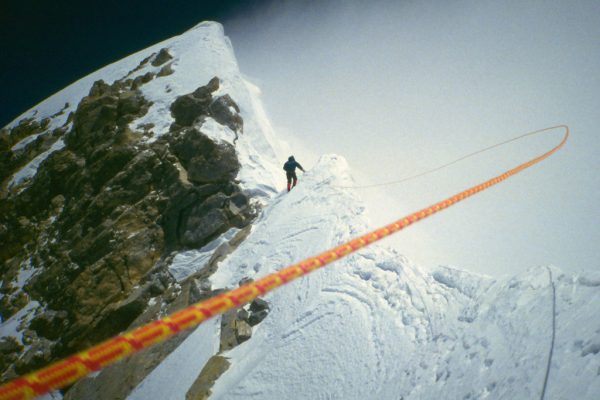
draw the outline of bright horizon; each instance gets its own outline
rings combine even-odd
[[[549,159],[491,189],[390,239],[388,243],[425,268],[446,265],[494,276],[517,273],[538,265],[554,265],[568,272],[597,269],[600,216],[597,205],[600,199],[600,162],[597,156],[600,145],[596,130],[600,100],[600,4],[592,1],[531,3],[511,2],[398,3],[377,1],[365,6],[347,2],[336,1],[314,4],[286,2],[225,22],[226,34],[231,38],[241,71],[262,89],[265,106],[277,133],[290,143],[295,157],[309,169],[321,154],[334,153],[346,157],[359,185],[393,181],[434,167],[493,144],[536,129],[562,124],[570,125],[572,137],[564,148]],[[508,145],[415,181],[360,192],[376,226],[387,223],[502,172],[552,148],[561,139],[561,130]]]

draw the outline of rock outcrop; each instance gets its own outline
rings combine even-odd
[[[251,304],[237,310],[231,310],[225,313],[221,316],[220,337],[220,344],[218,353],[210,358],[186,394],[186,400],[204,400],[210,397],[212,388],[221,375],[226,372],[231,364],[224,355],[224,352],[234,348],[251,338],[252,334],[252,327],[258,324],[264,320],[268,314],[270,307],[266,301],[260,298],[256,298]],[[246,278],[239,282],[240,286],[252,281],[252,278]]]
[[[146,114],[151,104],[138,88],[157,77],[149,72],[134,78],[125,78],[110,84],[97,80],[64,127],[48,130],[50,121],[25,120],[15,127],[0,132],[2,196],[0,200],[0,295],[0,314],[3,321],[33,304],[38,304],[21,322],[22,341],[7,339],[0,340],[0,373],[4,380],[27,372],[89,346],[131,327],[186,305],[212,293],[201,289],[195,281],[177,283],[168,271],[171,253],[177,250],[201,247],[233,227],[242,228],[250,223],[257,211],[235,181],[240,165],[233,145],[225,142],[215,142],[202,132],[202,123],[209,117],[240,135],[243,126],[238,107],[230,96],[212,97],[219,86],[218,77],[189,94],[177,98],[171,108],[175,121],[170,130],[154,141],[147,140],[146,133],[131,129],[131,122]],[[35,175],[17,182],[14,174],[60,141],[64,142],[40,162]],[[160,67],[171,59],[170,53],[163,51],[144,61]]]

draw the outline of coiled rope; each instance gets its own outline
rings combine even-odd
[[[169,316],[108,340],[100,344],[37,371],[11,381],[0,387],[0,400],[20,400],[29,399],[69,385],[91,373],[100,370],[141,350],[164,341],[182,331],[196,326],[210,318],[243,305],[283,285],[331,263],[453,205],[506,179],[543,160],[559,150],[565,143],[569,135],[569,129],[565,124],[529,133],[521,136],[530,135],[563,127],[565,133],[561,142],[549,151],[491,179],[460,192],[444,200],[402,218],[390,224],[370,232],[317,255],[306,259],[256,281],[190,306]]]
[[[491,150],[522,139],[526,137],[531,136],[559,128],[565,127],[564,125],[560,125],[529,132],[478,150],[455,159],[451,161],[433,168],[396,180],[389,181],[371,184],[352,186],[335,186],[339,188],[354,189],[366,189],[386,186],[398,184],[428,175],[475,156]]]

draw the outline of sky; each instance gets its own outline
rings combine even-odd
[[[232,41],[241,71],[262,90],[263,103],[277,133],[291,144],[297,159],[309,169],[321,154],[334,153],[346,157],[359,186],[387,182],[427,170],[487,146],[535,129],[568,123],[572,136],[564,149],[541,164],[386,241],[425,268],[446,265],[492,275],[515,274],[537,265],[555,265],[566,271],[599,270],[600,216],[599,135],[600,75],[600,3],[596,1],[369,1],[172,1],[34,2],[3,1],[0,25],[2,53],[6,55],[0,68],[0,84],[3,88],[0,125],[87,73],[161,40],[177,34],[207,18],[221,22]],[[561,140],[561,130],[512,144],[411,182],[374,189],[355,189],[366,201],[375,226],[392,221],[486,179],[551,148]]]
[[[416,262],[429,268],[444,264],[491,275],[515,274],[537,265],[555,265],[566,271],[599,270],[600,242],[600,130],[600,2],[596,1],[376,1],[368,3],[341,1],[313,2],[280,2],[254,13],[244,14],[224,25],[232,40],[242,71],[262,89],[265,105],[275,129],[292,143],[297,160],[309,167],[325,152],[346,156],[359,185],[387,182],[427,170],[487,146],[533,130],[567,123],[572,135],[565,148],[540,165],[399,234],[387,242]],[[375,225],[384,224],[433,203],[540,154],[560,142],[563,132],[557,130],[503,147],[415,181],[380,188],[356,190],[365,198]]]

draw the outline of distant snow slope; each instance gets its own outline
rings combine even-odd
[[[546,399],[596,399],[600,389],[600,320],[594,317],[600,304],[600,275],[569,277],[556,268],[538,267],[511,279],[495,280],[442,266],[429,275],[393,251],[375,245],[266,296],[273,309],[266,319],[256,327],[250,340],[225,353],[232,365],[214,385],[212,399],[440,399],[538,399],[543,389],[550,351],[553,355],[546,390]],[[298,187],[275,198],[254,226],[251,235],[221,265],[212,279],[213,287],[235,287],[243,276],[259,277],[353,237],[367,228],[364,206],[351,192],[335,187],[352,185],[348,166],[340,156],[324,156],[315,167],[301,177]],[[183,394],[177,380],[178,370],[159,366],[140,387],[148,386],[150,380],[168,392],[169,386]],[[552,348],[553,322],[556,326],[555,342]],[[193,347],[207,346],[206,342],[198,340]],[[187,347],[192,345],[195,337],[189,337]],[[557,318],[553,321],[553,302]]]

